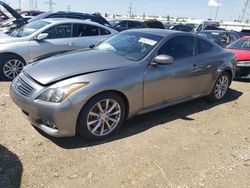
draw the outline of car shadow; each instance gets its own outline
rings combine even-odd
[[[234,81],[246,83],[250,83],[250,79],[244,79],[236,78],[238,79],[234,79]]]
[[[22,164],[18,156],[13,153],[6,148],[4,146],[0,145],[0,187],[5,188],[9,187],[16,188],[20,187],[21,183],[23,168]]]
[[[78,136],[70,138],[53,138],[38,130],[41,134],[53,142],[60,147],[67,149],[84,148],[93,146],[103,144],[138,134],[147,130],[153,127],[173,121],[177,119],[182,119],[188,121],[194,121],[195,119],[189,117],[190,115],[206,110],[213,108],[213,107],[237,100],[243,93],[232,89],[229,89],[228,93],[223,100],[214,103],[208,102],[206,98],[197,99],[193,101],[180,104],[170,107],[159,110],[149,113],[137,116],[125,122],[124,125],[118,133],[110,138],[100,141],[88,141]],[[167,124],[163,126],[168,126]]]

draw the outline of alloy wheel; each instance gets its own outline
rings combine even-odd
[[[121,117],[121,107],[118,102],[112,99],[105,99],[96,103],[93,107],[89,112],[87,118],[87,127],[88,129],[91,133],[92,134],[96,136],[103,136],[107,135],[113,131],[118,125],[120,123]]]
[[[8,61],[4,64],[3,68],[3,72],[6,77],[11,80],[12,80],[22,71],[24,66],[25,66],[24,62],[20,61],[22,60],[15,59],[13,59]]]
[[[217,81],[214,92],[214,94],[216,98],[216,99],[220,99],[223,98],[229,86],[229,80],[228,76],[224,75]]]

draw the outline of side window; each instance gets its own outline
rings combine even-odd
[[[85,24],[74,24],[73,29],[73,37],[80,37],[91,36],[95,36],[99,35],[99,27]]]
[[[52,27],[44,32],[42,33],[48,33],[48,38],[46,39],[53,39],[64,38],[68,38],[72,37],[72,24],[59,24],[61,25],[57,25]]]
[[[199,54],[208,53],[212,51],[213,49],[213,45],[208,42],[201,39],[197,38],[197,53]]]
[[[137,27],[137,23],[133,21],[129,21],[128,24],[128,28],[136,28]]]
[[[107,35],[111,34],[111,32],[103,28],[100,28],[100,35]]]
[[[137,22],[137,26],[138,28],[142,28],[143,27],[143,23],[141,22]]]
[[[194,37],[188,36],[176,36],[178,37],[174,37],[166,42],[161,48],[158,52],[158,55],[165,54],[171,56],[175,59],[187,58],[188,57],[194,56],[195,48],[195,42]]]
[[[126,21],[122,21],[117,25],[119,25],[123,28],[127,28],[128,26],[128,22]]]
[[[235,35],[231,33],[230,35],[229,33],[229,37],[230,39],[229,38],[230,43],[231,43],[238,39],[239,38]]]
[[[229,44],[229,39],[230,41],[229,34],[226,33],[222,35],[220,41],[220,45],[224,46],[225,45]]]

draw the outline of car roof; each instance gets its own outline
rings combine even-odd
[[[127,32],[138,32],[152,34],[161,36],[165,37],[170,35],[178,33],[182,33],[186,35],[194,36],[193,34],[179,31],[172,30],[158,29],[151,28],[148,28],[144,29],[133,29],[125,31]]]
[[[69,18],[45,18],[47,19],[42,19],[42,21],[46,21],[50,23],[81,23],[90,24],[98,26],[104,26],[100,24],[99,23],[88,20],[75,19]]]
[[[247,39],[250,39],[250,36],[245,36],[241,38]]]
[[[224,32],[231,33],[235,33],[233,31],[223,30],[204,30],[200,32],[213,33],[226,33]]]

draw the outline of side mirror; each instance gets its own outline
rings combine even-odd
[[[153,63],[165,65],[172,64],[174,63],[174,58],[170,56],[162,54],[163,55],[159,55],[154,58]]]
[[[90,45],[89,44],[89,48],[93,49],[95,46],[94,44]]]
[[[48,37],[48,33],[42,33],[38,35],[35,40],[39,41],[43,41],[44,40]]]

